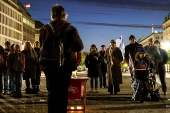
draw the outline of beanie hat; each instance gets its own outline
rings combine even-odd
[[[160,44],[160,41],[156,40],[155,42],[154,40],[154,45],[155,43]]]
[[[7,45],[10,44],[10,43],[11,42],[7,41],[3,44]]]
[[[116,41],[115,40],[111,40],[110,43],[116,43]]]
[[[143,48],[142,47],[139,51],[139,53],[146,53],[145,49]]]
[[[105,47],[105,45],[101,45],[101,47]]]
[[[137,39],[133,36],[135,35],[130,35],[129,40],[132,38]]]

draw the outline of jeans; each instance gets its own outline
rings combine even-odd
[[[47,67],[44,71],[46,78],[46,83],[48,94],[48,98],[47,102],[48,106],[48,113],[58,113],[60,111],[62,113],[67,113],[68,96],[68,89],[72,73],[72,70],[65,69],[63,68]]]
[[[11,88],[9,87],[11,86],[10,83],[10,76],[5,73],[4,74],[4,91],[10,91]]]
[[[12,93],[21,93],[22,83],[22,79],[23,73],[13,72],[11,74],[11,83],[13,84],[11,89]]]
[[[90,87],[93,88],[93,81],[95,81],[95,89],[99,88],[98,87],[98,77],[90,77]]]

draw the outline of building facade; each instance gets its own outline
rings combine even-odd
[[[0,0],[0,45],[4,46],[4,44],[7,40],[8,41],[12,44],[19,44],[20,46],[24,44],[22,43],[26,41],[30,41],[33,43],[35,40],[35,22],[31,17],[31,16],[25,9],[22,4],[19,0]]]
[[[143,45],[144,46],[146,46],[148,43],[148,39],[152,38],[154,40],[159,40],[161,43],[162,45],[163,41],[163,32],[153,32],[152,34],[147,37],[143,37],[138,40],[137,42]]]
[[[164,41],[169,41],[170,39],[170,13],[164,18],[163,29],[163,33]]]
[[[39,32],[40,30],[44,25],[42,22],[35,20],[35,41],[39,41]]]

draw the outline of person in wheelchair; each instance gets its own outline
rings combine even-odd
[[[139,91],[141,88],[146,89],[144,83],[145,80],[147,80],[148,75],[151,70],[151,69],[153,66],[151,62],[150,61],[150,55],[147,53],[146,52],[144,48],[141,48],[135,55],[134,70],[135,74],[134,78],[134,82],[132,84],[133,91],[132,100],[135,100],[140,97],[139,96],[138,94],[142,92]]]

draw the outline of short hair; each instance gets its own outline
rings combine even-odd
[[[148,39],[148,42],[154,43],[152,42],[154,41],[153,38],[149,38],[151,39]]]
[[[39,43],[39,41],[35,41],[34,43]]]
[[[51,9],[50,13],[51,13],[52,18],[59,18],[60,19],[65,18],[66,14],[66,12],[64,8],[60,5],[59,4],[55,4]]]

